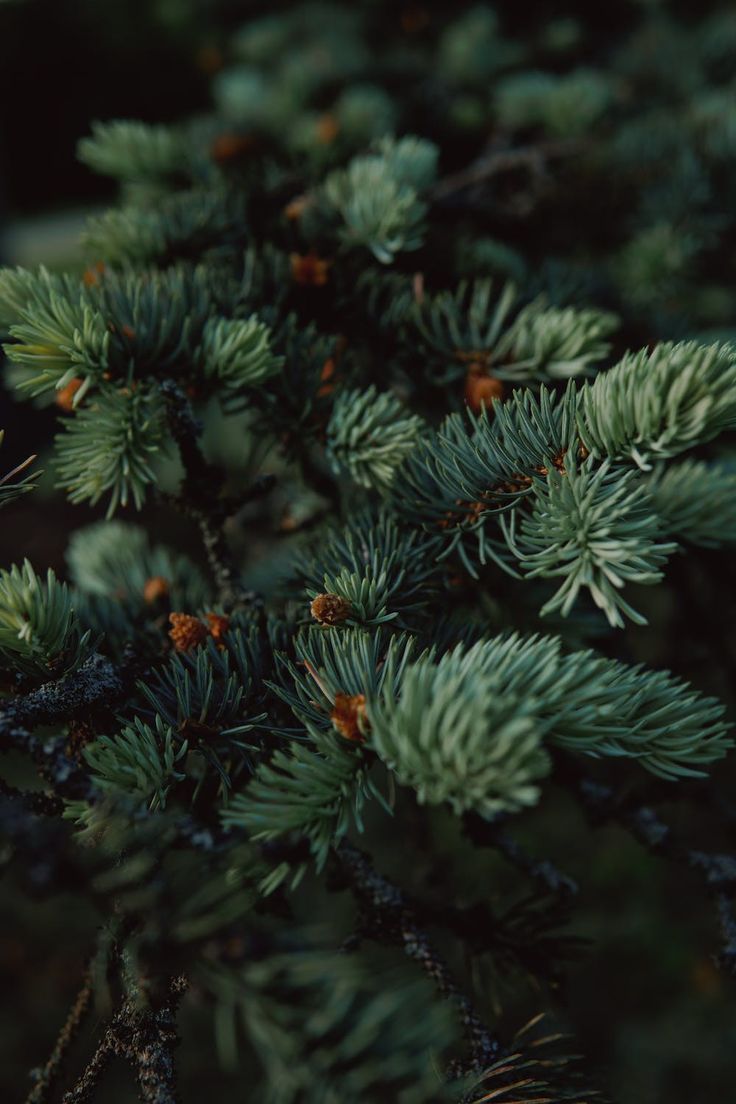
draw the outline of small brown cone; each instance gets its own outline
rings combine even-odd
[[[223,641],[224,636],[228,632],[230,624],[230,618],[225,615],[209,612],[206,616],[210,634],[220,647],[224,646]]]
[[[56,392],[55,401],[57,406],[64,412],[69,413],[73,410],[74,405],[73,403],[74,397],[81,387],[83,381],[75,376],[67,385]]]
[[[324,397],[330,394],[334,390],[335,384],[331,382],[336,370],[336,362],[334,357],[330,357],[324,362],[320,376],[321,385],[317,392],[318,397]]]
[[[330,263],[313,252],[306,254],[291,253],[290,258],[291,272],[294,282],[303,286],[309,286],[318,287],[323,286],[327,283]]]
[[[169,619],[171,626],[169,636],[176,650],[183,652],[188,652],[205,641],[209,634],[208,627],[196,617],[183,613],[174,612],[170,614]]]
[[[82,279],[84,284],[89,287],[98,285],[107,268],[103,261],[99,261],[90,266],[84,271]]]
[[[252,151],[255,144],[254,136],[234,133],[224,133],[215,138],[210,147],[210,156],[217,164],[224,165],[239,159]]]
[[[291,221],[298,221],[312,202],[309,196],[305,195],[298,195],[287,204],[284,209],[284,216]]]
[[[336,625],[345,621],[353,613],[351,604],[341,596],[333,594],[320,594],[311,602],[310,609],[311,614],[320,624],[331,625]]]
[[[320,116],[317,123],[317,135],[318,141],[322,144],[331,144],[337,136],[339,129],[339,123],[335,116],[328,112]]]
[[[472,365],[466,378],[464,397],[467,404],[475,413],[479,413],[484,407],[489,406],[503,398],[504,386],[502,381],[492,376],[482,374],[474,370]]]
[[[361,728],[366,726],[366,700],[364,694],[349,695],[342,693],[335,694],[334,707],[330,715],[330,719],[337,730],[344,738],[353,742],[364,742],[365,737]]]
[[[168,595],[169,591],[169,582],[164,576],[153,576],[146,580],[143,590],[143,595],[144,601],[148,604],[152,604]]]

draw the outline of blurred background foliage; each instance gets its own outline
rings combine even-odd
[[[166,122],[211,111],[216,97],[225,108],[237,91],[239,29],[248,19],[287,12],[294,4],[201,0],[0,0],[0,259],[4,263],[66,265],[73,257],[83,217],[112,200],[112,184],[77,161],[75,147],[95,119],[124,118]],[[702,948],[715,945],[712,914],[687,871],[654,861],[617,828],[592,829],[552,790],[535,816],[546,832],[549,856],[585,886],[572,933],[587,941],[558,982],[581,1050],[609,1073],[607,1087],[622,1104],[696,1104],[732,1098],[735,1076],[733,994]],[[678,103],[689,97],[689,29],[700,33],[706,16],[710,17],[712,66],[732,98],[736,66],[736,25],[731,4],[621,0],[604,6],[584,0],[500,0],[495,8],[508,44],[533,38],[544,43],[549,72],[568,70],[577,53],[605,68],[628,42],[627,64],[652,73],[660,91],[669,84]],[[73,895],[46,897],[43,868],[24,872],[31,899],[18,892],[17,871],[4,880],[0,902],[0,981],[3,991],[1,1099],[22,1099],[29,1069],[49,1049],[71,999],[98,917],[81,910]],[[635,659],[671,668],[733,704],[733,668],[736,657],[736,572],[729,552],[701,551],[689,555],[687,569],[674,562],[666,583],[651,593],[651,628],[627,635],[623,649]],[[664,110],[661,152],[648,153],[672,188],[649,194],[656,218],[632,204],[629,243],[616,254],[623,282],[640,289],[629,306],[629,327],[643,340],[681,335],[678,285],[696,264],[688,229],[665,217],[667,207],[690,212],[704,206],[713,223],[696,227],[711,238],[704,253],[729,250],[722,227],[733,212],[708,206],[698,165],[667,163],[678,140],[668,135]],[[449,37],[445,60],[469,84],[443,118],[456,121],[456,169],[467,161],[466,150],[481,146],[489,123],[480,106],[498,85],[510,126],[517,111],[534,117],[534,94],[548,107],[552,91],[543,85],[523,89],[484,71],[488,59]],[[2,521],[0,558],[3,565],[24,555],[62,571],[69,531],[92,520],[90,511],[74,511],[47,483]],[[414,45],[463,12],[491,10],[478,5],[375,1],[364,5],[379,54],[382,27],[393,37],[391,64],[399,68],[402,48],[410,75]],[[213,1039],[198,1026],[197,1005],[189,1002],[182,1013],[184,1037],[200,1040],[180,1053],[185,1100],[243,1100],[243,1074],[217,1074]],[[0,423],[8,431],[2,457],[7,467],[45,446],[55,420],[50,412],[12,404],[3,393]],[[537,220],[559,218],[560,236],[574,223],[575,211],[553,208],[512,220],[506,252],[478,253],[477,263],[513,269],[514,259],[538,254]],[[735,326],[733,252],[717,281],[695,290],[711,296],[700,315],[707,329]],[[736,96],[728,109],[695,80],[691,106],[722,121],[721,140],[728,146],[715,183],[723,183],[736,153]],[[493,852],[466,852],[475,882],[484,885],[491,903],[522,885]],[[155,509],[170,543],[197,554],[184,523]],[[672,280],[675,309],[652,310],[646,290]],[[598,97],[607,93],[591,79],[572,91],[596,119]],[[104,1099],[112,1104],[134,1100],[126,1078],[107,1078]],[[448,818],[436,850],[454,864],[453,822]],[[610,291],[592,282],[582,294],[591,304],[609,306]],[[651,107],[646,99],[629,110],[628,140],[635,149],[637,106],[643,120]],[[248,555],[256,559],[270,538],[256,528],[248,534]],[[397,842],[387,839],[376,864],[391,874]],[[414,96],[426,116],[432,114],[431,88],[416,87]],[[608,248],[605,207],[597,230],[601,250]],[[473,89],[471,68],[478,59],[482,78]],[[650,30],[629,41],[644,19]],[[483,19],[478,16],[478,41],[483,45]],[[717,202],[729,196],[728,177]],[[298,43],[290,63],[300,66]]]

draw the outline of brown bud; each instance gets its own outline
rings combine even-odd
[[[217,163],[222,165],[237,159],[252,151],[256,141],[252,135],[226,133],[218,136],[213,142],[210,148],[210,156]]]
[[[305,211],[312,201],[307,195],[299,195],[290,201],[284,209],[284,215],[291,221],[295,221],[301,218]]]
[[[209,612],[206,616],[210,634],[218,645],[221,646],[224,636],[228,632],[230,624],[230,618],[225,615]]]
[[[366,700],[364,694],[349,695],[342,693],[336,693],[334,703],[334,707],[330,715],[330,719],[337,730],[345,739],[355,742],[364,742],[365,738],[362,729],[366,728]]]
[[[475,365],[471,365],[466,378],[464,397],[467,404],[476,413],[480,412],[485,406],[489,406],[503,398],[504,388],[503,382],[495,377],[481,374],[474,370]]]
[[[310,611],[313,617],[321,624],[336,625],[345,621],[353,613],[351,604],[341,596],[333,594],[320,594],[311,602]]]
[[[169,636],[176,650],[183,652],[188,652],[205,641],[209,634],[208,627],[196,617],[183,613],[174,612],[170,614],[169,619],[172,627],[169,632]]]
[[[164,576],[153,576],[146,580],[143,590],[143,595],[144,601],[148,604],[152,604],[169,594],[169,582]]]
[[[63,411],[67,413],[72,411],[74,397],[81,387],[83,381],[75,376],[67,385],[56,392],[55,401],[57,406]]]
[[[94,286],[100,283],[102,276],[106,269],[104,262],[99,261],[86,269],[83,274],[83,283],[87,286]]]
[[[314,251],[304,255],[295,253],[290,254],[291,274],[295,282],[304,286],[323,286],[327,283],[330,261],[320,258]]]
[[[330,394],[334,390],[335,382],[330,382],[335,373],[336,367],[335,358],[330,357],[324,362],[320,376],[321,385],[317,392],[318,397],[324,397]]]
[[[321,115],[317,122],[317,135],[318,141],[322,144],[329,144],[333,142],[339,131],[339,124],[335,116],[328,112]]]

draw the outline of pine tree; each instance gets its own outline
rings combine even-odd
[[[122,1057],[143,1101],[177,1101],[175,1046],[189,1006],[206,1009],[222,1066],[273,1104],[354,1100],[540,1102],[605,1100],[605,1074],[589,1072],[552,1022],[565,1023],[555,996],[568,956],[579,953],[569,921],[575,884],[546,857],[542,814],[552,793],[595,823],[615,822],[660,859],[686,865],[717,908],[709,946],[725,975],[736,973],[736,858],[727,853],[723,791],[715,787],[734,737],[723,706],[684,661],[673,672],[639,662],[642,625],[661,630],[654,592],[676,593],[701,551],[736,543],[736,476],[727,436],[736,428],[736,349],[723,325],[732,306],[718,275],[733,217],[722,214],[734,183],[733,12],[713,8],[689,26],[661,8],[630,15],[603,45],[582,15],[508,26],[486,5],[449,10],[295,4],[242,26],[213,85],[214,112],[176,125],[97,122],[78,150],[85,165],[118,181],[121,202],[88,223],[80,269],[0,272],[0,325],[6,330],[6,378],[21,399],[58,407],[60,429],[47,462],[69,502],[105,512],[72,533],[65,579],[29,560],[0,569],[0,739],[36,773],[26,787],[0,782],[7,847],[20,865],[44,857],[49,893],[71,886],[102,918],[79,994],[27,1101],[104,1099],[108,1063]],[[5,519],[36,479],[33,458],[0,481]],[[514,869],[523,893],[487,893],[488,850]],[[67,1063],[67,1051],[92,1008],[102,1022],[90,1052]],[[175,510],[191,529],[186,548],[171,543],[165,521]],[[707,815],[710,844],[691,839],[686,826]],[[53,1096],[66,1062],[66,1093]]]

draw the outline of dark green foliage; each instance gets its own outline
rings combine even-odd
[[[540,8],[357,5],[285,4],[229,33],[208,115],[163,126],[124,120],[95,124],[78,149],[84,164],[120,183],[120,204],[88,221],[80,264],[69,273],[10,269],[0,272],[0,307],[10,383],[37,405],[57,404],[61,425],[50,464],[69,503],[105,507],[108,518],[74,530],[67,547],[68,584],[25,563],[0,570],[0,745],[15,755],[0,784],[0,818],[15,865],[86,901],[99,927],[85,991],[106,1027],[71,1079],[66,1104],[90,1100],[113,1053],[130,1064],[144,1100],[173,1104],[176,1008],[212,1021],[219,1059],[238,1093],[278,1104],[372,1101],[528,1104],[601,1099],[553,1029],[514,1031],[531,1014],[564,1003],[567,961],[591,915],[575,928],[572,879],[546,858],[558,817],[583,839],[583,815],[617,822],[654,855],[684,863],[717,904],[723,975],[735,974],[734,860],[728,852],[730,722],[717,694],[729,692],[699,595],[734,610],[725,555],[736,539],[731,433],[736,427],[736,359],[727,282],[733,244],[735,23],[715,5],[678,22],[674,4],[628,6],[602,37],[582,4],[563,19]],[[699,644],[663,647],[679,602],[687,603]],[[590,901],[604,884],[594,848],[587,869],[576,844],[569,848]],[[0,506],[31,489],[25,463],[0,481]],[[63,1034],[30,1100],[42,1104],[69,1040]],[[219,1085],[204,1031],[185,1044]],[[717,931],[701,926],[709,954]]]
[[[324,592],[336,594],[349,602],[352,609],[348,622],[371,626],[391,621],[395,627],[406,627],[407,618],[416,617],[436,598],[445,572],[436,559],[441,547],[439,540],[413,528],[402,528],[388,512],[365,509],[349,520],[347,524],[327,531],[297,561],[297,573],[304,579],[306,594],[312,599]]]

